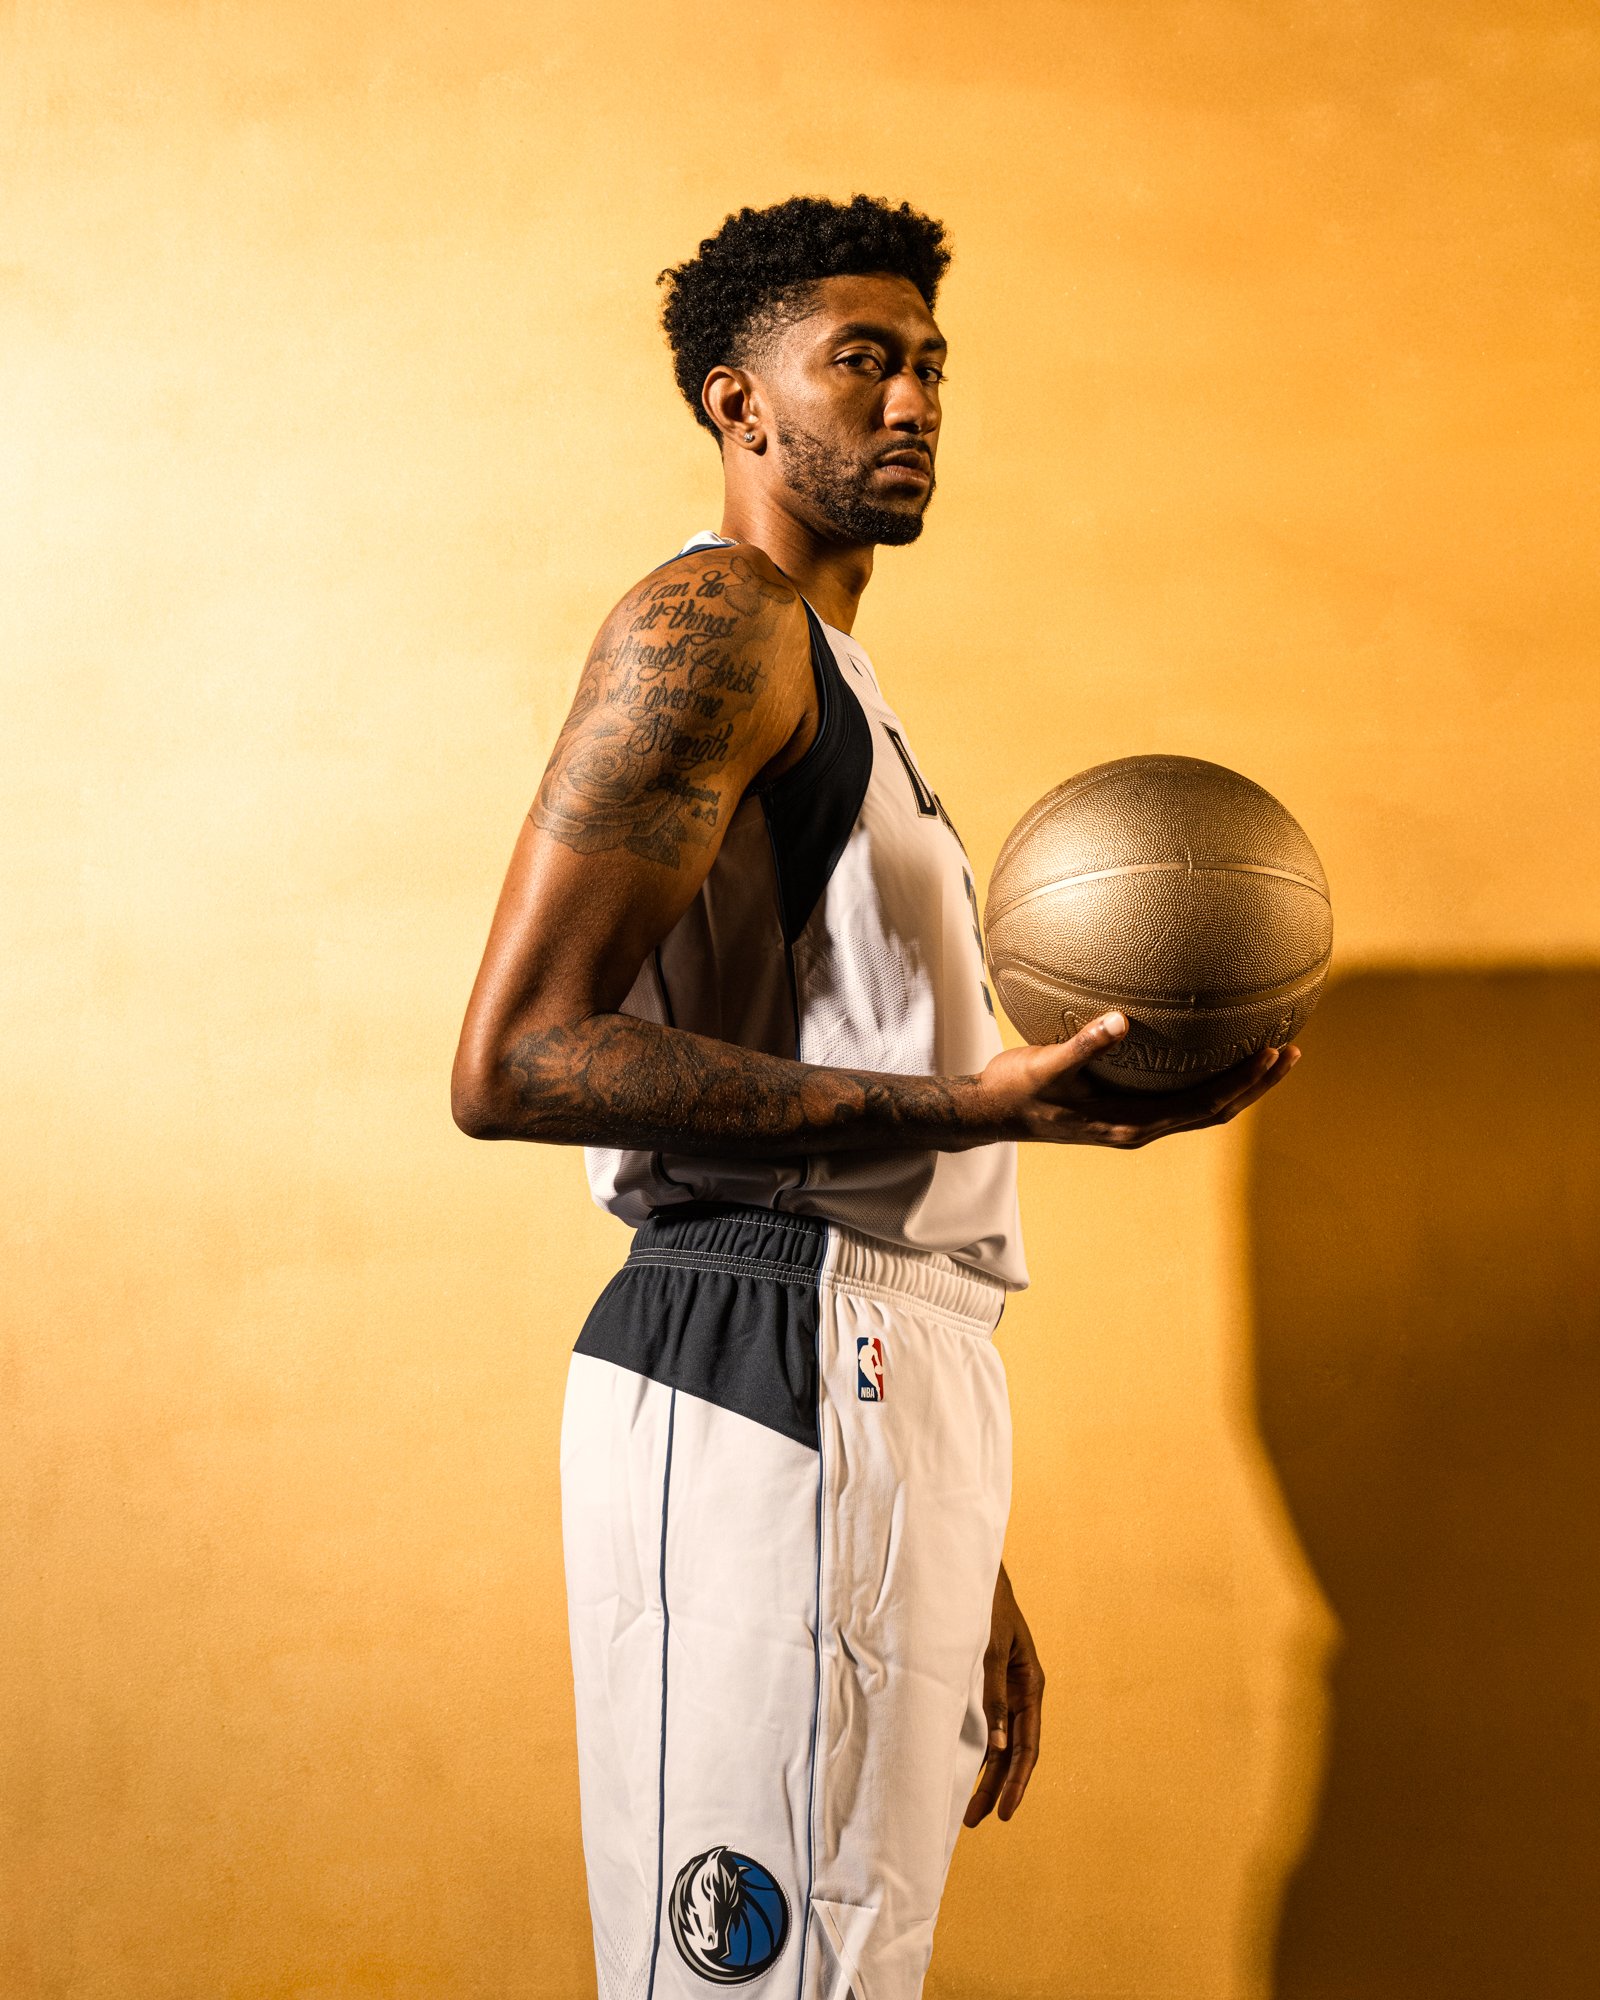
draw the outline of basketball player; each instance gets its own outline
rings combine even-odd
[[[1004,1372],[992,1338],[1007,1291],[1026,1284],[1015,1188],[1016,1140],[1129,1147],[1234,1117],[1293,1066],[1292,1049],[1159,1099],[1113,1094],[1084,1069],[1128,1024],[1108,1014],[1061,1046],[1003,1050],[988,992],[970,862],[853,629],[878,546],[916,540],[934,490],[946,345],[932,311],[949,255],[936,221],[860,196],[740,211],[663,281],[678,383],[721,455],[726,499],[719,532],[698,534],[625,594],[602,628],[513,856],[466,1018],[453,1080],[454,1116],[471,1135],[585,1145],[595,1198],[636,1228],[631,1252],[583,1328],[571,1363],[560,1453],[584,1841],[601,2000],[683,2000],[724,1984],[807,2000],[916,2000],[958,1824],[1015,1813],[1038,1755],[1043,1672],[1000,1558],[1011,1480]]]

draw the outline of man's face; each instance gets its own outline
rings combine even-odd
[[[773,406],[776,436],[773,470],[813,527],[835,539],[858,544],[904,544],[916,539],[935,486],[934,469],[940,420],[939,392],[947,346],[922,298],[907,279],[887,275],[831,278],[819,282],[810,312],[778,333],[759,367]]]

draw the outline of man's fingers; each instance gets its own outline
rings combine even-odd
[[[1273,1073],[1281,1058],[1281,1050],[1268,1048],[1180,1094],[1188,1103],[1187,1116],[1193,1119],[1219,1116],[1237,1100],[1256,1088]],[[1185,1115],[1175,1103],[1171,1108],[1177,1115]]]
[[[1081,1068],[1104,1050],[1126,1035],[1129,1027],[1127,1017],[1119,1011],[1114,1010],[1093,1019],[1067,1041],[1058,1045],[1055,1052],[1060,1058],[1057,1074],[1067,1070]]]
[[[965,1825],[974,1826],[992,1810],[1003,1784],[1008,1763],[1009,1717],[1007,1694],[1007,1659],[1003,1650],[992,1642],[984,1654],[982,1703],[988,1731],[986,1757],[964,1818]]]
[[[1299,1057],[1298,1049],[1265,1050],[1245,1068],[1226,1073],[1227,1081],[1213,1080],[1217,1086],[1198,1115],[1184,1122],[1200,1125],[1224,1122],[1247,1108],[1284,1079]]]
[[[1033,1135],[1133,1149],[1165,1135],[1221,1124],[1255,1104],[1266,1090],[1283,1081],[1299,1059],[1299,1048],[1265,1049],[1228,1070],[1185,1087],[1145,1094],[1107,1084],[1087,1071],[1086,1065],[1129,1032],[1129,1018],[1118,1009],[1097,1017],[1065,1043],[1004,1051],[991,1067],[1008,1066],[1001,1092],[1015,1092],[1019,1085],[1033,1100],[1025,1107]]]
[[[1147,1100],[1151,1136],[1206,1127],[1226,1120],[1252,1103],[1287,1072],[1281,1051],[1265,1050],[1244,1065],[1182,1092],[1165,1093]]]
[[[1008,1716],[1007,1747],[995,1748],[993,1738],[963,1820],[967,1827],[976,1827],[998,1804],[998,1818],[1007,1822],[1019,1807],[1039,1758],[1042,1704],[1040,1694],[1032,1694]]]
[[[1041,1705],[1039,1697],[1034,1695],[1024,1707],[1014,1713],[1011,1719],[1010,1744],[1007,1767],[998,1802],[998,1817],[1003,1821],[1009,1820],[1019,1806],[1039,1757],[1040,1741]]]
[[[1197,1108],[1184,1113],[1170,1111],[1150,1128],[1150,1136],[1156,1137],[1188,1130],[1201,1130],[1230,1121],[1282,1082],[1299,1058],[1298,1050],[1266,1051],[1275,1059],[1269,1063],[1258,1057],[1259,1074],[1241,1087],[1237,1082],[1226,1092],[1217,1092]]]
[[[1230,1120],[1255,1103],[1269,1091],[1281,1084],[1300,1059],[1300,1050],[1292,1046],[1279,1052],[1278,1059],[1273,1068],[1237,1098],[1228,1104],[1220,1115],[1223,1121]]]
[[[1129,1019],[1118,1010],[1097,1017],[1068,1039],[1055,1044],[1037,1044],[1028,1052],[1032,1060],[1031,1089],[1048,1101],[1064,1102],[1084,1092],[1104,1089],[1096,1078],[1086,1073],[1086,1065],[1129,1033]]]
[[[1006,1678],[1007,1661],[992,1643],[984,1655],[983,1682],[983,1707],[988,1727],[988,1749],[991,1754],[1005,1752],[1008,1744],[1008,1708]]]
[[[1300,1055],[1297,1048],[1266,1050],[1217,1076],[1179,1090],[1134,1097],[1123,1095],[1096,1105],[1096,1114],[1108,1124],[1142,1127],[1150,1137],[1200,1127],[1223,1120],[1248,1107],[1286,1075]]]
[[[986,1757],[964,1816],[963,1824],[970,1828],[978,1825],[994,1807],[1005,1779],[1008,1756],[1006,1751],[990,1750]]]

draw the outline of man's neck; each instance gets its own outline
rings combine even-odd
[[[861,597],[873,573],[874,545],[843,544],[826,540],[792,514],[762,497],[748,498],[727,495],[720,532],[725,537],[757,546],[788,576],[821,619],[845,633],[851,633]]]

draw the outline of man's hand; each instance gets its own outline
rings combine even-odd
[[[1014,1597],[1004,1566],[999,1571],[993,1604],[990,1641],[984,1657],[983,1703],[989,1729],[987,1754],[964,1817],[965,1826],[974,1827],[998,1804],[998,1818],[1007,1822],[1020,1804],[1038,1757],[1044,1676],[1031,1634]]]
[[[1119,1091],[1088,1073],[1087,1064],[1128,1032],[1127,1018],[1118,1011],[1099,1016],[1066,1043],[1008,1048],[989,1062],[978,1080],[984,1103],[1002,1137],[1135,1148],[1168,1134],[1226,1123],[1284,1080],[1301,1055],[1296,1045],[1264,1052],[1188,1088],[1152,1093]]]

